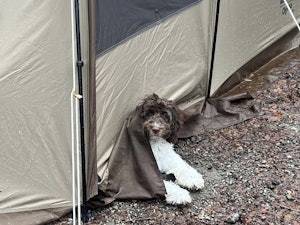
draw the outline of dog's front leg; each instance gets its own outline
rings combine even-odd
[[[187,167],[186,167],[184,171],[179,171],[176,173],[174,173],[176,178],[176,183],[177,183],[181,186],[182,186],[191,190],[198,190],[203,188],[204,186],[204,181],[202,175],[199,173],[193,168],[189,166]]]
[[[168,165],[169,167],[167,172],[169,173],[173,173],[174,174],[176,179],[176,183],[183,187],[187,188],[191,190],[198,190],[204,187],[204,181],[202,175],[195,169],[189,165],[176,153],[174,152],[172,157],[173,161],[173,163]]]
[[[177,205],[184,205],[190,203],[191,203],[192,199],[188,191],[187,190],[182,188],[176,184],[170,181],[165,181],[164,179],[164,184],[167,192],[165,196],[166,197],[166,201],[168,204]]]
[[[197,170],[192,167],[185,162],[174,150],[173,144],[170,143],[160,138],[160,142],[151,142],[151,147],[159,169],[163,173],[170,174],[174,174],[176,179],[176,183],[183,187],[193,190],[198,190],[204,187],[204,181],[201,174],[197,172]]]

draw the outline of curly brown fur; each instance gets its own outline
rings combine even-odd
[[[143,129],[146,136],[149,139],[157,136],[161,137],[172,143],[176,143],[177,139],[177,132],[180,127],[183,123],[183,115],[174,102],[166,99],[160,98],[155,94],[151,94],[153,95],[146,96],[141,104],[137,108],[136,110],[140,117],[143,121]]]

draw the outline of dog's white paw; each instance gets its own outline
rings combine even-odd
[[[187,190],[182,188],[176,184],[170,181],[164,181],[164,183],[166,190],[167,194],[165,195],[166,199],[166,201],[168,204],[177,205],[184,205],[190,203],[191,203],[192,199],[188,191]]]
[[[192,190],[198,190],[203,188],[204,186],[204,181],[202,175],[195,170],[191,171],[190,172],[190,173],[183,174],[183,175],[175,178],[177,179],[176,181],[179,185],[189,189]]]

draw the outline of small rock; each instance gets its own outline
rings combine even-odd
[[[210,165],[207,165],[207,169],[210,170],[213,168],[212,164],[208,164]]]
[[[272,179],[266,178],[265,185],[268,189],[273,190],[274,190],[279,183],[280,182],[276,179]]]
[[[192,136],[190,139],[192,143],[194,143],[199,139],[195,136]]]
[[[261,220],[266,220],[267,217],[263,215],[260,216]]]
[[[72,218],[68,218],[68,220],[67,224],[73,224],[73,219]]]
[[[230,185],[231,185],[235,182],[234,181],[232,178],[228,178],[227,180],[226,178],[226,182]]]
[[[269,182],[268,181],[267,186],[270,190],[274,190],[276,186],[277,185],[272,184],[274,183],[272,182],[273,183]]]
[[[242,146],[240,146],[236,149],[239,151],[243,151],[244,150]]]
[[[183,216],[178,216],[175,218],[176,224],[186,224],[186,218]]]
[[[239,221],[240,217],[241,216],[237,213],[235,213],[231,215],[226,218],[225,222],[232,224],[234,224]]]
[[[272,104],[273,102],[273,100],[265,100],[264,103],[267,104]]]
[[[292,191],[288,190],[287,190],[286,194],[286,198],[291,201],[295,199],[292,193]]]
[[[112,221],[110,221],[105,224],[109,225],[114,225],[116,224]]]
[[[283,219],[284,224],[292,224],[293,220],[294,220],[293,215],[289,214],[286,214]]]
[[[276,179],[274,179],[273,181],[272,179],[272,184],[277,186],[278,185],[280,184],[280,181]]]
[[[293,78],[293,74],[291,73],[286,72],[284,75],[284,77],[289,79]]]

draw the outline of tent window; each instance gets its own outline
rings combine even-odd
[[[124,0],[96,0],[96,51],[98,55],[111,48],[142,29],[186,7],[191,4],[200,1],[198,0]]]

